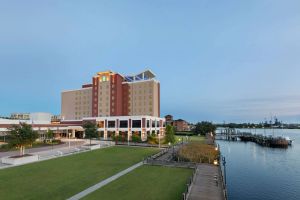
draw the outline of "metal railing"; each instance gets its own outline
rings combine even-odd
[[[184,193],[182,193],[182,198],[183,200],[187,200],[190,194],[192,184],[193,184],[195,177],[196,172],[197,174],[197,168],[195,168],[192,175],[189,179],[186,185],[186,188]]]

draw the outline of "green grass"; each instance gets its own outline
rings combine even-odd
[[[66,199],[99,182],[140,161],[145,157],[158,151],[157,149],[145,148],[113,147],[88,152],[45,161],[6,169],[0,170],[0,199]]]
[[[182,200],[182,194],[185,190],[186,184],[189,178],[192,174],[192,169],[175,168],[152,166],[143,166],[135,170],[111,183],[85,197],[84,199],[89,200],[99,199],[104,200],[133,200],[137,199],[148,200]]]
[[[205,136],[197,136],[193,135],[195,136],[188,136],[189,140],[190,141],[194,142],[198,142],[205,143]],[[175,136],[177,142],[178,140],[179,142],[179,138],[182,142],[182,140],[185,141],[186,141],[186,136]]]

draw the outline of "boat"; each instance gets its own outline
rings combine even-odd
[[[293,140],[288,137],[285,137],[285,139],[288,143],[288,145],[292,145]]]

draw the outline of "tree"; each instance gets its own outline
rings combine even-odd
[[[85,133],[85,138],[89,138],[90,142],[90,146],[91,144],[91,139],[97,137],[98,137],[97,128],[96,123],[89,121],[85,121],[87,122],[84,122],[83,126]]]
[[[53,148],[53,144],[54,132],[52,130],[48,129],[46,135],[48,140],[49,139],[51,140],[52,150]]]
[[[9,144],[20,149],[20,156],[23,156],[25,153],[25,146],[30,145],[32,145],[38,137],[38,133],[32,129],[32,126],[28,124],[24,123],[20,123],[19,125],[13,125],[10,129],[10,135]]]
[[[47,139],[50,139],[52,141],[54,137],[54,132],[52,130],[48,129],[47,134],[46,132]]]
[[[212,132],[214,135],[215,129],[216,131],[216,126],[210,122],[204,121],[200,122],[198,122],[195,127],[193,131],[197,134],[199,134],[204,136],[208,133]]]
[[[166,127],[166,133],[165,140],[167,143],[171,142],[169,143],[174,143],[175,141],[175,135],[174,137],[175,132],[174,127],[168,124]]]

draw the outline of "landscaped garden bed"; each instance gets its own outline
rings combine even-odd
[[[92,150],[99,149],[100,148],[100,144],[85,144],[87,145],[83,145],[82,148]]]
[[[7,157],[3,157],[1,160],[2,163],[4,164],[17,165],[24,164],[32,162],[38,161],[38,155],[26,154],[22,155],[19,155]]]
[[[65,143],[60,140],[53,140],[51,144],[51,142],[46,142],[38,141],[34,142],[32,145],[28,145],[27,144],[26,149],[35,148],[51,146],[54,145],[52,146],[64,144]],[[14,147],[8,144],[2,144],[0,147],[0,152],[14,151],[19,150],[17,147]]]

